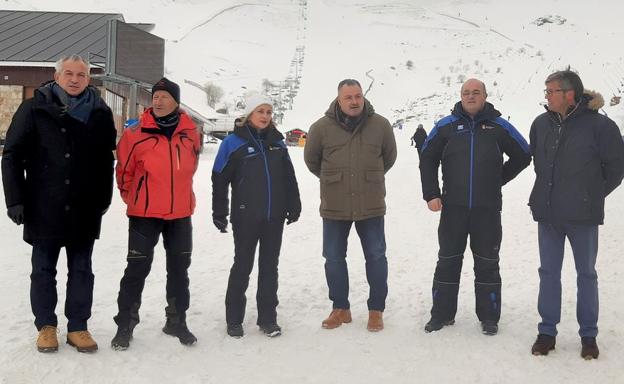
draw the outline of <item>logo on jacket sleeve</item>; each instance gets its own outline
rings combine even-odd
[[[457,126],[457,130],[459,131],[464,129],[464,125],[462,124],[461,124]]]
[[[248,147],[247,150],[248,154],[255,153],[255,148],[253,147]]]

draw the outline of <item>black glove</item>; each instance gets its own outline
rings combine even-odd
[[[297,221],[298,221],[300,214],[300,212],[288,212],[286,216],[286,224],[288,225]]]
[[[416,148],[420,151],[427,137],[427,133],[424,128],[420,127],[419,127],[414,134],[413,138],[414,142],[415,140]]]
[[[18,204],[7,208],[7,214],[10,219],[16,224],[19,225],[23,224],[24,220],[24,207],[22,204]]]
[[[218,230],[222,233],[227,233],[227,228],[226,230],[228,223],[227,216],[213,216],[213,223]]]

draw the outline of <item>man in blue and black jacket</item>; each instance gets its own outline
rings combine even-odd
[[[476,310],[484,334],[493,335],[497,333],[501,302],[501,280],[499,272],[499,249],[502,236],[501,221],[502,196],[501,187],[511,180],[530,164],[531,157],[528,144],[522,136],[491,104],[486,102],[487,95],[484,83],[476,79],[468,79],[461,88],[461,102],[456,103],[451,115],[440,120],[429,134],[421,149],[420,166],[423,196],[431,211],[442,211],[438,232],[440,249],[432,287],[433,303],[430,320],[425,327],[426,332],[436,331],[454,322],[462,263],[468,235],[474,258]],[[442,163],[443,191],[439,188],[438,170]],[[505,162],[504,153],[508,158]]]

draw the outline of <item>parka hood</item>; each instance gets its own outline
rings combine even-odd
[[[584,91],[583,98],[587,100],[587,105],[588,109],[592,110],[597,111],[605,105],[605,102],[603,97],[599,92],[591,90],[585,89]]]

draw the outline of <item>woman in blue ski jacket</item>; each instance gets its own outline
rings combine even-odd
[[[245,292],[248,286],[250,274],[253,268],[255,251],[259,242],[258,268],[259,272],[256,298],[258,313],[257,324],[268,337],[281,335],[281,329],[276,320],[278,277],[278,266],[284,223],[289,224],[298,220],[301,210],[299,192],[294,170],[282,135],[276,128],[272,120],[272,101],[261,95],[252,95],[247,101],[244,117],[237,122],[233,133],[225,138],[221,144],[214,164],[212,176],[213,188],[213,224],[222,232],[226,232],[229,212],[233,232],[235,247],[234,262],[230,272],[226,296],[226,311],[227,333],[233,337],[242,337],[244,333],[242,325],[245,313],[246,299]],[[231,196],[231,210],[228,197],[230,185],[232,189]]]

